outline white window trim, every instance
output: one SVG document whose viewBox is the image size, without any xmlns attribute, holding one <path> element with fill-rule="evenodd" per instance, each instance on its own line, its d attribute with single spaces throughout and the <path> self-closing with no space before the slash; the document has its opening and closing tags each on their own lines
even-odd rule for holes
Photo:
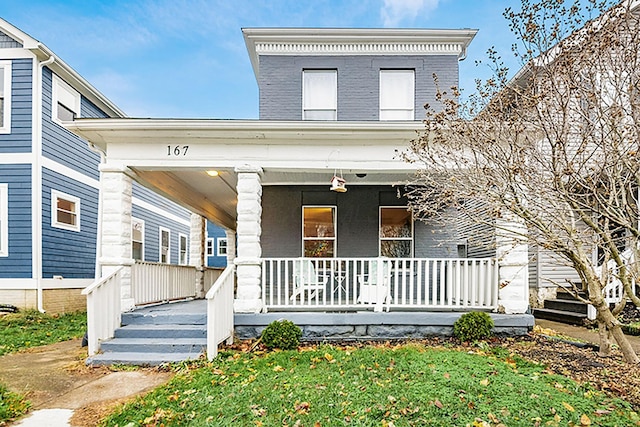
<svg viewBox="0 0 640 427">
<path fill-rule="evenodd" d="M 411 69 L 381 69 L 379 73 L 379 121 L 395 121 L 408 120 L 415 121 L 415 70 Z M 414 77 L 412 78 L 411 103 L 410 108 L 382 108 L 388 106 L 383 106 L 383 96 L 382 87 L 383 75 L 387 73 L 390 74 L 396 74 L 409 73 Z M 409 112 L 411 117 L 408 119 L 399 119 L 383 117 L 387 112 L 400 112 L 398 111 Z"/>
<path fill-rule="evenodd" d="M 187 265 L 189 260 L 189 247 L 188 238 L 186 234 L 180 233 L 178 235 L 178 264 L 181 265 Z M 181 245 L 182 241 L 182 238 L 184 238 L 185 245 L 183 249 Z M 181 258 L 181 256 L 184 251 L 184 262 Z"/>
<path fill-rule="evenodd" d="M 206 252 L 206 256 L 209 257 L 214 256 L 215 239 L 213 238 L 207 238 L 206 241 L 206 246 L 205 248 Z"/>
<path fill-rule="evenodd" d="M 338 233 L 337 218 L 337 205 L 302 205 L 302 228 L 301 232 L 302 240 L 302 255 L 304 258 L 305 248 L 305 241 L 310 240 L 333 240 L 333 247 L 334 257 L 337 257 L 338 252 L 337 249 Z M 334 217 L 333 219 L 334 231 L 334 237 L 329 237 L 309 238 L 305 237 L 304 232 L 304 208 L 332 208 Z"/>
<path fill-rule="evenodd" d="M 58 228 L 77 232 L 81 231 L 81 199 L 77 197 L 52 189 L 51 192 L 51 227 Z M 76 208 L 75 212 L 76 216 L 76 226 L 72 225 L 61 223 L 57 221 L 57 203 L 58 199 L 62 199 L 70 201 L 74 203 Z"/>
<path fill-rule="evenodd" d="M 171 233 L 169 229 L 164 227 L 159 227 L 159 239 L 158 243 L 159 249 L 158 256 L 159 254 L 158 261 L 159 263 L 163 263 L 170 264 L 171 260 Z M 162 236 L 163 232 L 167 232 L 168 236 L 167 259 L 164 263 L 162 260 Z"/>
<path fill-rule="evenodd" d="M 337 120 L 337 76 L 337 69 L 304 69 L 302 75 L 302 120 L 319 121 L 326 121 Z M 305 86 L 305 79 L 309 74 L 313 74 L 316 73 L 325 73 L 327 74 L 332 73 L 335 77 L 335 87 L 333 88 L 335 92 L 334 97 L 335 102 L 332 108 L 322 109 L 306 108 L 306 91 L 304 90 Z M 332 119 L 323 120 L 315 119 L 310 119 L 306 117 L 306 111 L 333 111 L 334 115 Z"/>
<path fill-rule="evenodd" d="M 133 237 L 133 233 L 134 223 L 138 223 L 141 224 L 141 231 L 142 239 L 141 241 L 142 245 L 141 256 L 141 260 L 144 261 L 145 259 L 145 222 L 144 220 L 133 217 L 132 216 L 131 221 L 132 230 L 131 232 L 132 240 L 131 238 L 132 244 L 132 246 L 134 241 Z"/>
<path fill-rule="evenodd" d="M 225 238 L 217 238 L 216 252 L 216 256 L 221 257 L 225 257 L 228 255 L 228 240 L 225 236 Z M 221 242 L 225 242 L 225 250 L 227 253 L 221 253 Z"/>
<path fill-rule="evenodd" d="M 11 133 L 11 122 L 12 100 L 11 102 L 12 94 L 12 65 L 11 61 L 0 61 L 0 68 L 4 68 L 4 92 L 5 90 L 4 99 L 4 116 L 2 122 L 2 126 L 0 126 L 0 134 L 7 134 Z"/>
<path fill-rule="evenodd" d="M 9 255 L 8 238 L 8 229 L 9 231 L 8 222 L 8 184 L 4 183 L 0 185 L 0 257 L 6 257 Z"/>
<path fill-rule="evenodd" d="M 61 124 L 62 122 L 57 116 L 58 105 L 60 98 L 65 97 L 69 98 L 68 102 L 61 102 L 67 108 L 75 113 L 76 117 L 81 117 L 81 97 L 80 93 L 56 75 L 53 73 L 52 88 L 52 94 L 51 117 L 55 123 Z M 71 104 L 73 105 L 66 105 Z"/>
<path fill-rule="evenodd" d="M 407 210 L 409 206 L 379 206 L 378 225 L 378 232 L 379 248 L 378 253 L 381 257 L 382 249 L 382 241 L 398 241 L 402 240 L 411 242 L 410 247 L 411 250 L 410 257 L 414 257 L 414 244 L 415 222 L 412 214 L 411 217 L 411 237 L 402 237 L 384 238 L 380 236 L 380 230 L 382 218 L 382 209 L 402 209 Z"/>
</svg>

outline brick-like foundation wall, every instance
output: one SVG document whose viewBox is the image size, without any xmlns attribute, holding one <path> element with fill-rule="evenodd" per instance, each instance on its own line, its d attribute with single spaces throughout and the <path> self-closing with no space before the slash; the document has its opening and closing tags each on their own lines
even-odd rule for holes
<svg viewBox="0 0 640 427">
<path fill-rule="evenodd" d="M 17 307 L 21 309 L 33 309 L 37 308 L 37 294 L 35 290 L 13 289 L 6 289 L 4 290 L 0 290 L 0 304 L 9 304 Z"/>
<path fill-rule="evenodd" d="M 43 290 L 43 308 L 49 314 L 60 314 L 79 311 L 86 311 L 86 297 L 81 294 L 82 288 L 76 288 L 74 289 L 47 289 Z M 17 307 L 22 310 L 27 309 L 37 309 L 37 294 L 36 290 L 0 290 L 0 304 L 9 304 Z"/>
</svg>

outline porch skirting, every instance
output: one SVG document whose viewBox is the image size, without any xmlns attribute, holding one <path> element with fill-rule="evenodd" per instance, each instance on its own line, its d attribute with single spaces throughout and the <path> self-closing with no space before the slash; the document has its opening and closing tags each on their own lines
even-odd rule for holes
<svg viewBox="0 0 640 427">
<path fill-rule="evenodd" d="M 238 314 L 234 315 L 235 334 L 238 339 L 249 339 L 259 337 L 263 329 L 273 321 L 283 319 L 291 320 L 303 330 L 303 341 L 378 340 L 397 339 L 416 339 L 437 336 L 451 336 L 453 332 L 453 324 L 464 312 L 390 312 L 384 313 L 362 312 L 340 313 L 284 312 L 275 312 L 260 314 Z M 494 332 L 499 335 L 524 335 L 534 327 L 534 317 L 530 314 L 501 314 L 489 313 L 495 322 Z"/>
</svg>

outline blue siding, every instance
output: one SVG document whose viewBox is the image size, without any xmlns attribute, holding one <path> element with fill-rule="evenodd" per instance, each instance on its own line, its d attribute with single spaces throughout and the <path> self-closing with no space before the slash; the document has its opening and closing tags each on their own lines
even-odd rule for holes
<svg viewBox="0 0 640 427">
<path fill-rule="evenodd" d="M 42 229 L 42 272 L 43 278 L 50 278 L 57 274 L 67 278 L 93 278 L 95 274 L 96 245 L 98 207 L 98 190 L 64 176 L 43 168 L 42 187 L 42 216 L 43 220 Z M 51 189 L 60 191 L 80 199 L 80 232 L 51 227 Z"/>
<path fill-rule="evenodd" d="M 0 183 L 7 183 L 8 187 L 9 257 L 0 257 L 0 278 L 32 278 L 32 230 L 31 209 L 32 205 L 31 190 L 31 165 L 26 164 L 0 165 Z"/>
<path fill-rule="evenodd" d="M 415 69 L 415 120 L 422 120 L 425 115 L 423 106 L 426 102 L 436 107 L 436 87 L 433 77 L 434 73 L 438 76 L 440 88 L 447 89 L 458 84 L 458 58 L 454 55 L 399 56 L 369 56 L 290 56 L 264 55 L 260 57 L 259 93 L 259 103 L 260 119 L 275 120 L 302 120 L 302 73 L 304 69 L 336 69 L 338 74 L 338 90 L 337 120 L 379 120 L 379 73 L 381 69 Z"/>
<path fill-rule="evenodd" d="M 214 256 L 208 256 L 207 259 L 206 265 L 212 267 L 227 267 L 227 256 L 218 256 L 218 238 L 226 238 L 226 233 L 224 229 L 208 221 L 207 222 L 207 238 L 213 238 L 214 242 L 213 251 L 214 249 Z"/>
<path fill-rule="evenodd" d="M 168 212 L 180 217 L 184 217 L 189 222 L 191 213 L 190 211 L 162 196 L 145 187 L 134 181 L 132 191 L 133 197 L 154 205 Z"/>
<path fill-rule="evenodd" d="M 144 238 L 144 255 L 145 261 L 154 262 L 159 262 L 159 242 L 160 226 L 169 229 L 170 233 L 170 264 L 178 264 L 178 241 L 180 233 L 185 235 L 189 238 L 190 231 L 189 226 L 184 225 L 168 219 L 156 213 L 136 205 L 132 205 L 132 216 L 145 221 Z"/>
<path fill-rule="evenodd" d="M 11 134 L 0 134 L 0 153 L 26 153 L 31 152 L 32 148 L 32 70 L 33 60 L 29 59 L 17 59 L 12 61 L 12 69 L 11 130 Z"/>
<path fill-rule="evenodd" d="M 52 72 L 46 67 L 43 71 L 43 156 L 65 165 L 77 171 L 95 179 L 99 179 L 98 166 L 100 162 L 100 156 L 89 149 L 87 143 L 52 120 Z M 104 114 L 93 114 L 100 113 L 98 109 L 91 105 L 86 99 L 82 98 L 81 107 L 81 115 L 88 117 L 104 117 Z"/>
</svg>

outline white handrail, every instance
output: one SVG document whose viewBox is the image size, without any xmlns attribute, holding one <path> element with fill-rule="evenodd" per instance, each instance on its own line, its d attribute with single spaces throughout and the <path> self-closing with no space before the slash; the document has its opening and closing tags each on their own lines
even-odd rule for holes
<svg viewBox="0 0 640 427">
<path fill-rule="evenodd" d="M 233 306 L 235 275 L 233 266 L 228 266 L 216 281 L 206 295 L 207 305 L 207 357 L 210 361 L 217 356 L 218 350 L 218 344 L 226 340 L 230 345 L 233 341 Z"/>
<path fill-rule="evenodd" d="M 98 279 L 82 291 L 82 294 L 87 296 L 87 329 L 88 351 L 89 356 L 96 354 L 99 350 L 99 345 L 100 341 L 114 337 L 115 330 L 121 325 L 121 311 L 120 288 L 122 266 L 108 275 Z"/>
<path fill-rule="evenodd" d="M 137 261 L 131 268 L 131 292 L 136 305 L 141 305 L 155 303 L 165 302 L 182 299 L 193 298 L 196 296 L 196 268 L 191 266 L 157 263 L 142 261 Z"/>
</svg>

